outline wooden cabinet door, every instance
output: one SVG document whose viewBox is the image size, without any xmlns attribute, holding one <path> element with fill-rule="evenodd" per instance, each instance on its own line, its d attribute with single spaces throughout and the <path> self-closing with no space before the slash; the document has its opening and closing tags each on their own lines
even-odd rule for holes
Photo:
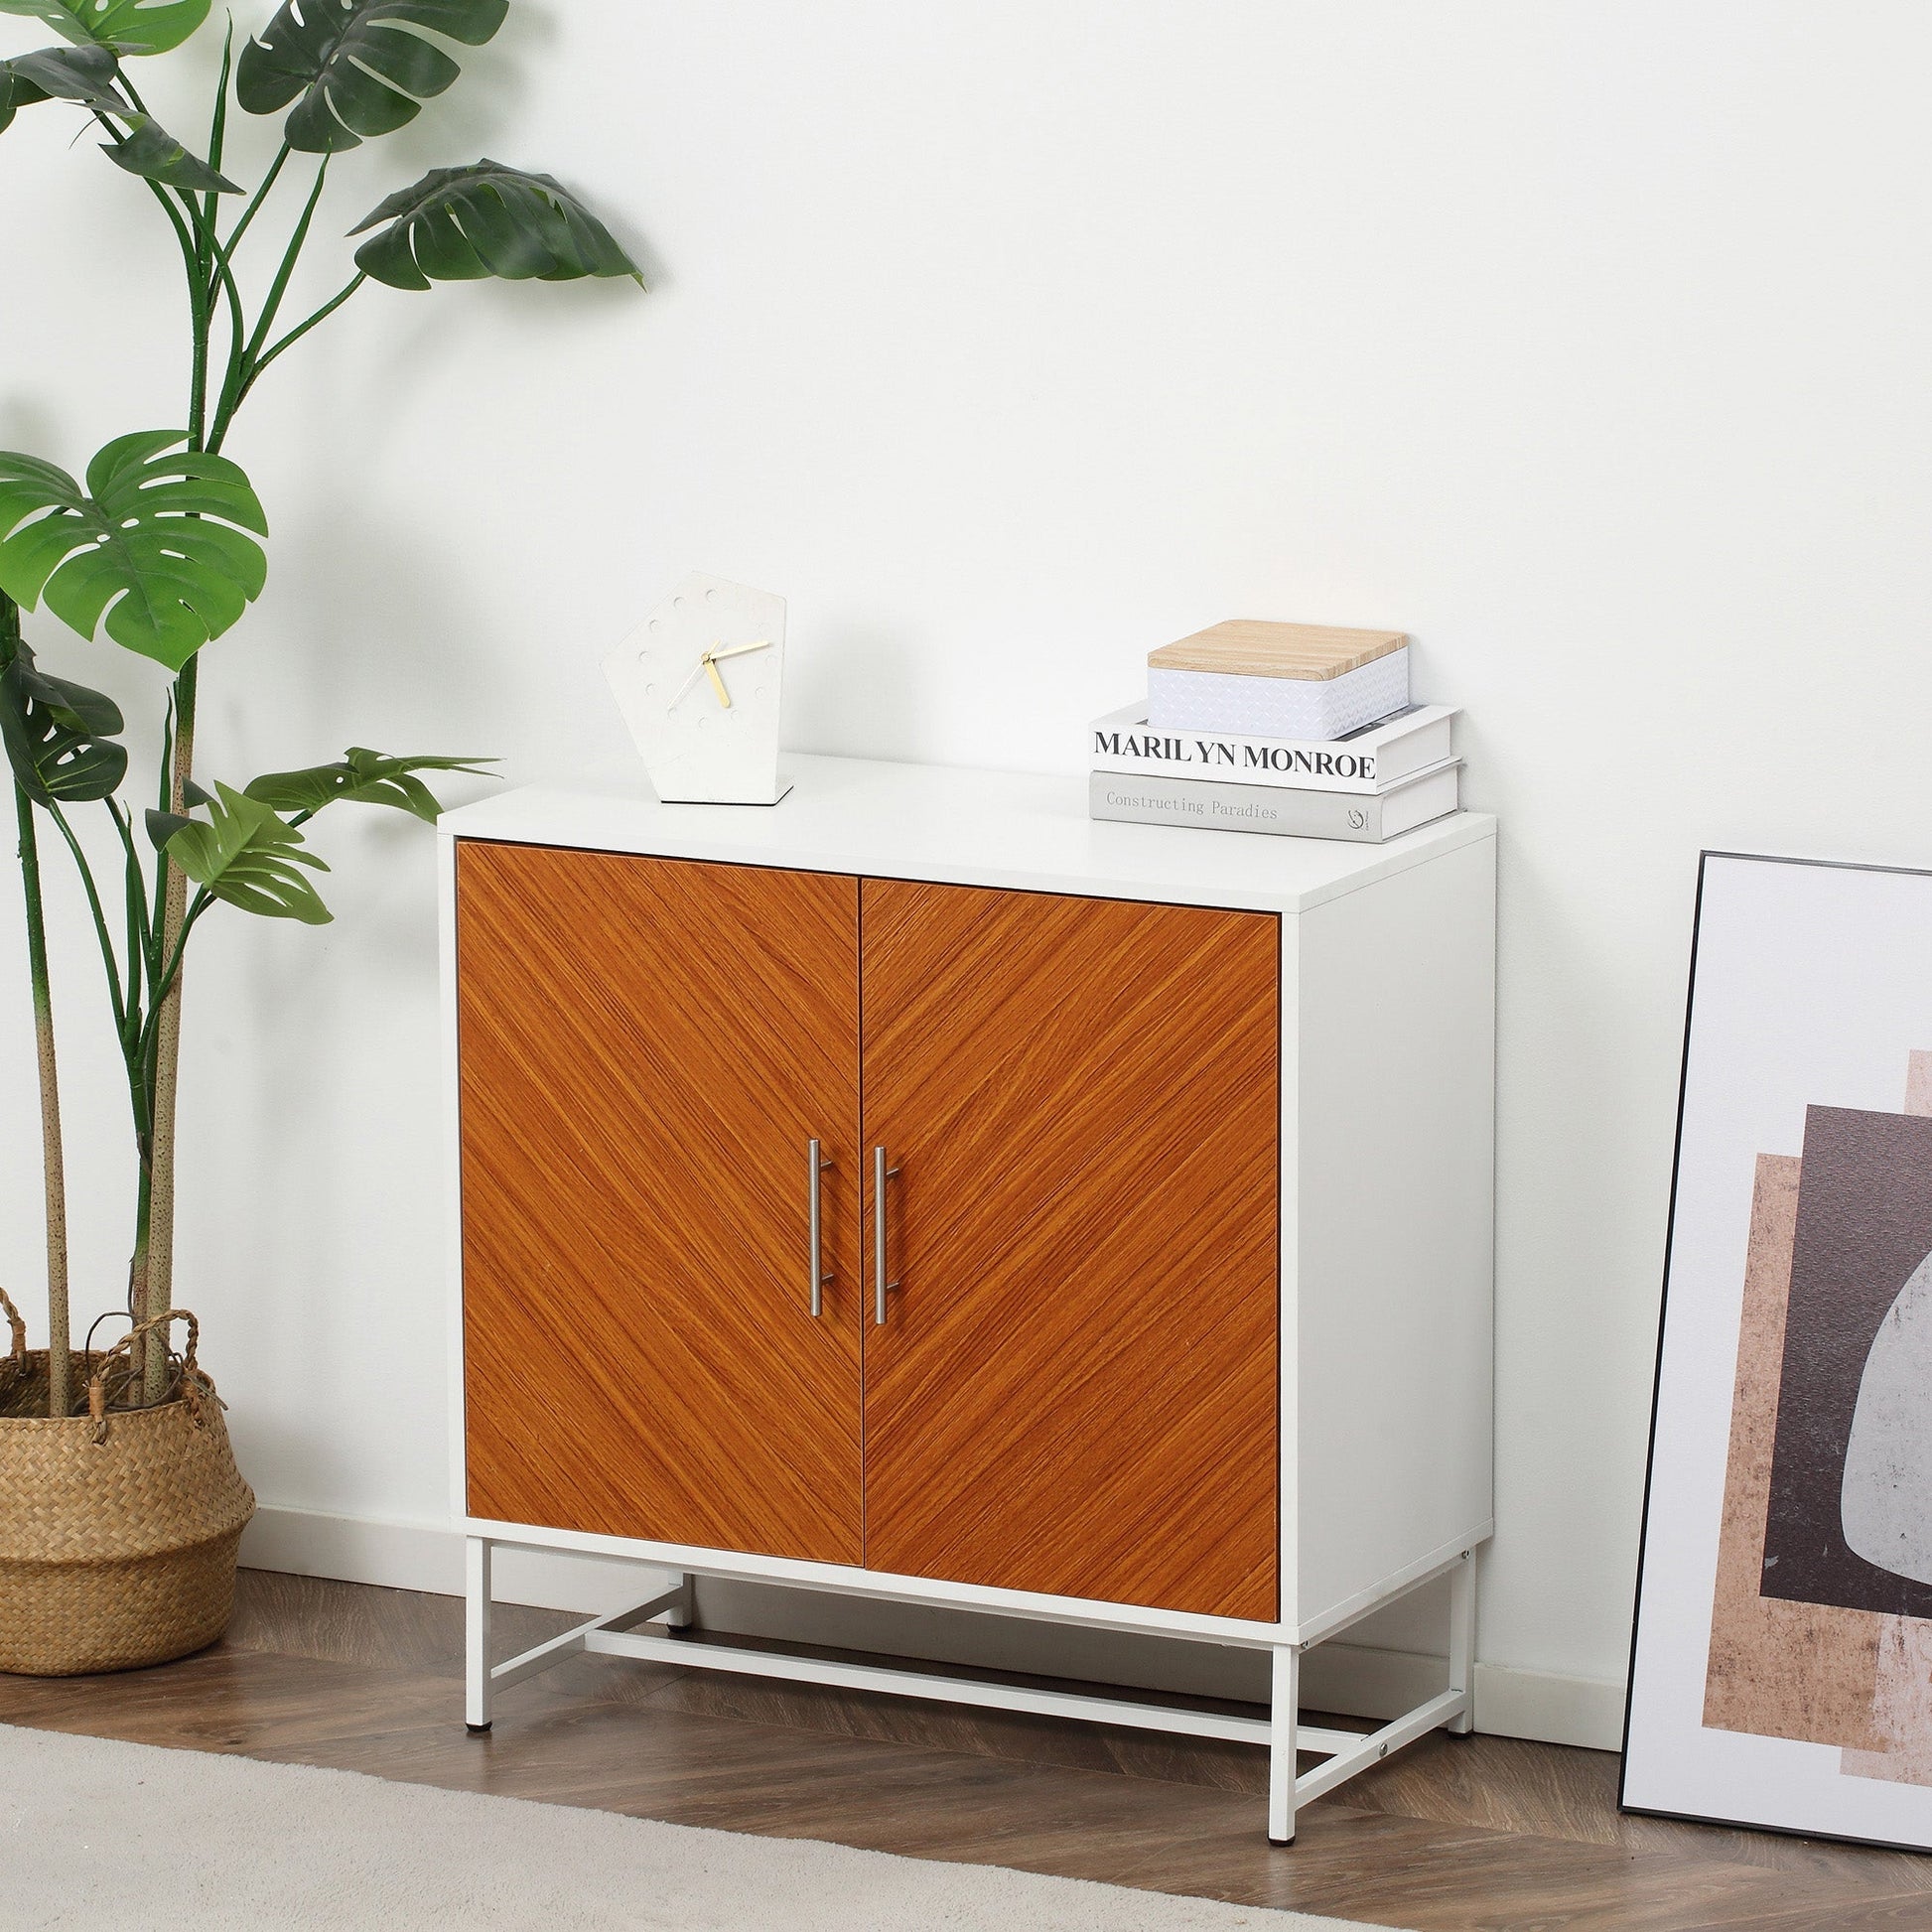
<svg viewBox="0 0 1932 1932">
<path fill-rule="evenodd" d="M 857 881 L 845 877 L 465 841 L 457 856 L 466 1427 L 470 1512 L 483 1518 L 838 1563 L 861 1561 Z M 808 1143 L 817 1138 L 834 1164 L 822 1182 L 825 1288 L 820 1317 L 809 1313 Z"/>
<path fill-rule="evenodd" d="M 1267 1621 L 1278 1615 L 1279 919 L 1270 915 L 866 879 L 862 886 L 863 1094 L 869 1217 L 873 1148 L 883 1146 L 898 1174 L 886 1182 L 889 1317 L 865 1342 L 866 1564 L 878 1571 Z"/>
</svg>

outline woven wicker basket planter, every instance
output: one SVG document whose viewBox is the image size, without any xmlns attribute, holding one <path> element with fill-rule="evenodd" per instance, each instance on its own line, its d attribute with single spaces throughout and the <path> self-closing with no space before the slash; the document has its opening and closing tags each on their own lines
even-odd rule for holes
<svg viewBox="0 0 1932 1932">
<path fill-rule="evenodd" d="M 165 1662 L 204 1647 L 222 1634 L 231 1613 L 239 1537 L 254 1510 L 254 1496 L 237 1471 L 212 1386 L 195 1364 L 194 1320 L 175 1311 L 162 1320 L 188 1319 L 191 1341 L 181 1364 L 178 1398 L 149 1409 L 109 1411 L 105 1406 L 108 1367 L 134 1337 L 86 1364 L 91 1413 L 71 1418 L 0 1416 L 0 1671 L 47 1676 L 112 1671 Z M 0 1385 L 44 1384 L 47 1356 L 27 1353 L 16 1315 L 12 1361 L 0 1369 Z"/>
</svg>

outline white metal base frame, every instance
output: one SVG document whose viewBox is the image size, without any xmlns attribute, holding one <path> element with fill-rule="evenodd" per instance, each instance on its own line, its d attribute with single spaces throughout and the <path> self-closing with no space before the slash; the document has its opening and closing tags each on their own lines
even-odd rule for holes
<svg viewBox="0 0 1932 1932">
<path fill-rule="evenodd" d="M 885 1666 L 842 1663 L 794 1654 L 678 1641 L 668 1634 L 647 1634 L 636 1627 L 661 1619 L 672 1631 L 690 1626 L 694 1611 L 694 1577 L 683 1574 L 671 1588 L 612 1615 L 594 1618 L 496 1665 L 489 1665 L 492 1538 L 466 1538 L 466 1723 L 472 1733 L 490 1729 L 493 1695 L 582 1652 L 656 1660 L 691 1667 L 977 1706 L 1262 1745 L 1271 1753 L 1266 1835 L 1277 1847 L 1294 1844 L 1298 1809 L 1437 1727 L 1466 1736 L 1472 1728 L 1475 1583 L 1473 1551 L 1465 1551 L 1450 1567 L 1449 1682 L 1447 1691 L 1365 1734 L 1301 1724 L 1299 1704 L 1301 1644 L 1272 1645 L 1271 1716 L 1265 1720 L 960 1678 Z M 1325 1761 L 1307 1773 L 1297 1773 L 1297 1752 L 1322 1755 Z"/>
</svg>

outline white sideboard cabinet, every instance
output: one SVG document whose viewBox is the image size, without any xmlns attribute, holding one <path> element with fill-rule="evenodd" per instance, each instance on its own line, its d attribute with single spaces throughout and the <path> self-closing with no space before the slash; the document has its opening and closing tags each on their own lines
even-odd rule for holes
<svg viewBox="0 0 1932 1932">
<path fill-rule="evenodd" d="M 1268 1836 L 1290 1843 L 1297 1806 L 1433 1727 L 1470 1728 L 1475 1550 L 1490 1535 L 1494 821 L 1460 813 L 1381 847 L 1091 822 L 1081 780 L 801 757 L 779 807 L 714 807 L 527 788 L 445 815 L 441 827 L 449 1096 L 455 1509 L 469 1552 L 468 1723 L 487 1726 L 494 1693 L 579 1650 L 644 1657 L 1252 1741 L 1271 1750 Z M 1252 1718 L 679 1640 L 703 1575 L 1258 1649 L 1272 1656 L 1272 1713 Z M 1365 1736 L 1299 1723 L 1301 1655 L 1404 1592 L 1452 1578 L 1443 1693 Z M 675 1587 L 504 1663 L 489 1661 L 490 1553 L 505 1544 L 631 1558 L 675 1573 Z M 1297 1778 L 1297 1747 L 1325 1760 Z"/>
</svg>

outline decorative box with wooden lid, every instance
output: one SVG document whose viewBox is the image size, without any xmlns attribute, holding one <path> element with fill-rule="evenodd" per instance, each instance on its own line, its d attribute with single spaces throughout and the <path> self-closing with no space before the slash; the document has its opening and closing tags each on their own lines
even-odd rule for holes
<svg viewBox="0 0 1932 1932">
<path fill-rule="evenodd" d="M 1160 731 L 1204 731 L 1264 737 L 1331 740 L 1380 720 L 1409 704 L 1408 639 L 1403 633 L 1235 619 L 1154 650 L 1149 657 L 1150 725 Z"/>
</svg>

